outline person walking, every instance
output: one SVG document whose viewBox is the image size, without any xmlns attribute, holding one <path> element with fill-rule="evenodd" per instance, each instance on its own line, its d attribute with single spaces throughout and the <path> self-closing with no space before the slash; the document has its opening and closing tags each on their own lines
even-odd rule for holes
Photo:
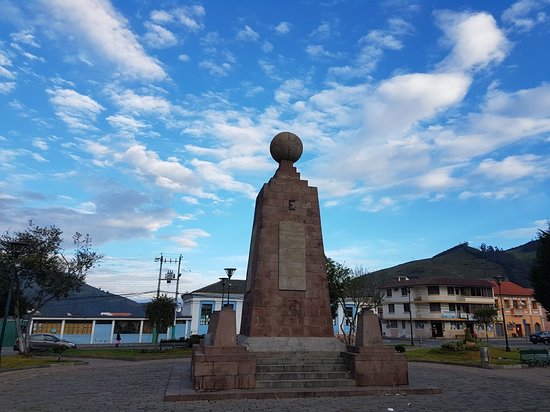
<svg viewBox="0 0 550 412">
<path fill-rule="evenodd" d="M 115 347 L 119 347 L 121 339 L 121 336 L 119 332 L 117 332 L 116 341 Z"/>
</svg>

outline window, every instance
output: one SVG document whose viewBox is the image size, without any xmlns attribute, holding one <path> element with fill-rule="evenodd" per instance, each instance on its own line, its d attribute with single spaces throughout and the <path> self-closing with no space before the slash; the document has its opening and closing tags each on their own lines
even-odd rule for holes
<svg viewBox="0 0 550 412">
<path fill-rule="evenodd" d="M 456 311 L 456 305 L 453 303 L 449 303 L 449 311 L 453 311 L 452 312 Z"/>
<path fill-rule="evenodd" d="M 410 311 L 410 304 L 408 303 L 404 303 L 403 306 L 403 310 L 405 313 L 409 313 Z"/>
<path fill-rule="evenodd" d="M 519 301 L 515 299 L 513 301 L 513 308 L 519 308 Z"/>
<path fill-rule="evenodd" d="M 392 297 L 392 289 L 387 289 L 386 292 L 386 296 L 388 297 Z"/>
<path fill-rule="evenodd" d="M 510 303 L 508 299 L 505 299 L 504 302 L 504 307 L 505 309 L 509 309 L 510 307 Z"/>
<path fill-rule="evenodd" d="M 447 289 L 447 294 L 450 295 L 455 295 L 455 288 L 451 286 L 448 286 Z"/>
<path fill-rule="evenodd" d="M 536 301 L 532 301 L 532 309 L 538 309 L 538 305 Z"/>
<path fill-rule="evenodd" d="M 402 289 L 401 287 L 401 295 L 403 296 L 407 296 L 408 294 L 408 289 L 407 287 L 403 287 Z"/>
<path fill-rule="evenodd" d="M 348 326 L 350 326 L 351 320 L 353 317 L 353 306 L 346 306 L 344 310 L 345 325 Z"/>
<path fill-rule="evenodd" d="M 422 321 L 415 321 L 415 328 L 418 329 L 424 329 L 424 322 Z"/>
<path fill-rule="evenodd" d="M 393 304 L 388 304 L 388 312 L 391 313 L 395 313 L 395 305 Z"/>
<path fill-rule="evenodd" d="M 212 313 L 213 309 L 213 304 L 202 304 L 201 306 L 200 319 L 200 325 L 208 325 L 209 323 L 210 317 Z"/>
<path fill-rule="evenodd" d="M 387 321 L 387 327 L 392 328 L 397 328 L 397 320 L 389 320 L 391 321 Z"/>
<path fill-rule="evenodd" d="M 92 326 L 92 321 L 87 322 L 73 321 L 66 321 L 64 331 L 64 335 L 84 335 L 91 334 Z"/>
<path fill-rule="evenodd" d="M 123 320 L 119 320 L 115 321 L 115 327 L 114 329 L 115 333 L 128 334 L 139 334 L 140 325 L 140 321 L 127 320 L 121 321 Z"/>
<path fill-rule="evenodd" d="M 430 303 L 430 312 L 440 312 L 441 310 L 440 303 Z"/>
<path fill-rule="evenodd" d="M 461 322 L 450 322 L 451 328 L 451 329 L 458 330 L 464 329 L 464 324 Z"/>
<path fill-rule="evenodd" d="M 402 329 L 406 329 L 406 321 L 403 320 L 402 323 Z"/>
<path fill-rule="evenodd" d="M 439 295 L 440 291 L 439 290 L 439 286 L 427 286 L 428 294 L 433 295 Z"/>
</svg>

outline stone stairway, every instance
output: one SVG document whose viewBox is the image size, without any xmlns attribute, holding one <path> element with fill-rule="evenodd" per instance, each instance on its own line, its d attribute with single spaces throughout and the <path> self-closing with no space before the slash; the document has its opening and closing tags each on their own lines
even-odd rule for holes
<svg viewBox="0 0 550 412">
<path fill-rule="evenodd" d="M 267 388 L 271 389 L 282 388 L 300 388 L 347 387 L 356 385 L 355 379 L 351 378 L 344 359 L 339 352 L 258 352 L 256 362 L 256 389 Z"/>
</svg>

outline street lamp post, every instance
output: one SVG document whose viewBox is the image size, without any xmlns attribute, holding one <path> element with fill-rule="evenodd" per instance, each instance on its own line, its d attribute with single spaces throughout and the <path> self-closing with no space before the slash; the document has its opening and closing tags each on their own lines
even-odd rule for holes
<svg viewBox="0 0 550 412">
<path fill-rule="evenodd" d="M 409 312 L 410 324 L 411 344 L 411 346 L 414 346 L 414 337 L 413 333 L 412 316 L 411 296 L 412 288 L 410 287 L 407 288 L 408 294 Z"/>
<path fill-rule="evenodd" d="M 236 268 L 224 268 L 225 273 L 226 272 L 228 280 L 227 299 L 227 305 L 231 304 L 229 302 L 230 288 L 231 284 L 230 281 L 232 276 L 236 270 Z M 222 301 L 222 305 L 223 307 L 223 303 Z"/>
<path fill-rule="evenodd" d="M 19 256 L 24 252 L 28 245 L 29 244 L 22 242 L 15 241 L 7 243 L 9 250 L 10 255 L 13 262 L 13 273 L 10 277 L 10 285 L 8 291 L 1 332 L 0 333 L 0 366 L 1 364 L 1 353 L 3 345 L 8 315 L 9 310 L 11 303 L 13 288 L 17 274 L 20 263 L 18 260 Z"/>
<path fill-rule="evenodd" d="M 506 325 L 505 314 L 502 295 L 501 289 L 502 277 L 498 276 L 494 278 L 498 286 L 499 292 L 501 311 L 503 323 L 503 327 L 506 345 L 505 351 L 510 352 L 511 350 L 509 346 L 507 331 Z"/>
<path fill-rule="evenodd" d="M 219 279 L 220 279 L 222 286 L 222 298 L 221 307 L 223 308 L 225 300 L 225 286 L 227 282 L 227 278 L 220 277 Z"/>
</svg>

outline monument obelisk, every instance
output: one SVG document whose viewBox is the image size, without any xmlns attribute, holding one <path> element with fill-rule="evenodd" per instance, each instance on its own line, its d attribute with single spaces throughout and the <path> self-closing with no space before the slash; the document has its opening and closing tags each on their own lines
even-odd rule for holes
<svg viewBox="0 0 550 412">
<path fill-rule="evenodd" d="M 289 132 L 281 132 L 274 137 L 270 146 L 271 156 L 280 164 L 274 175 L 263 187 L 257 197 L 252 231 L 240 334 L 245 337 L 298 338 L 334 338 L 329 298 L 318 196 L 317 188 L 309 186 L 307 180 L 302 180 L 293 164 L 302 156 L 303 146 L 299 136 Z"/>
</svg>

